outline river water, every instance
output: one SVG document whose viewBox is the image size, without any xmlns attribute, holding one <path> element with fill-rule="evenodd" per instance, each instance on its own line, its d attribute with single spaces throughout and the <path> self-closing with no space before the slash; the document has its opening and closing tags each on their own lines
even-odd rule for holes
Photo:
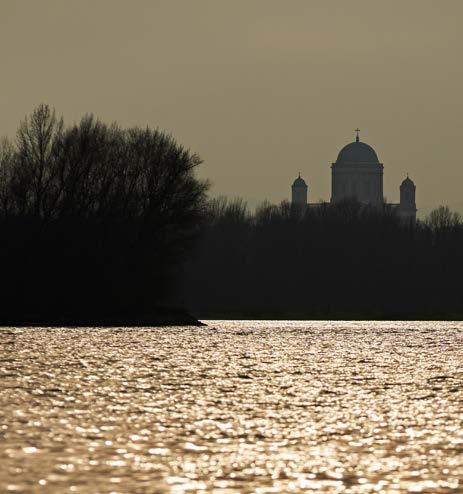
<svg viewBox="0 0 463 494">
<path fill-rule="evenodd" d="M 463 322 L 359 322 L 207 321 L 208 327 L 64 329 L 0 328 L 0 492 L 165 493 L 408 493 L 463 493 Z"/>
</svg>

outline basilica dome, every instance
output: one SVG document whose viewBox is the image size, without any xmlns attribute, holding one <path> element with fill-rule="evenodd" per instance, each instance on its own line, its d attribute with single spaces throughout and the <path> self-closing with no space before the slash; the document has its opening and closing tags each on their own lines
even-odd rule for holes
<svg viewBox="0 0 463 494">
<path fill-rule="evenodd" d="M 342 148 L 337 157 L 336 163 L 372 163 L 376 164 L 380 162 L 375 151 L 372 147 L 365 143 L 357 140 L 348 144 Z"/>
</svg>

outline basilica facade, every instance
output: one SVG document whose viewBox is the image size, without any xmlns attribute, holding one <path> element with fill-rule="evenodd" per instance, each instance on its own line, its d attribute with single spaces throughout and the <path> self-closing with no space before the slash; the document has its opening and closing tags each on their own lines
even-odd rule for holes
<svg viewBox="0 0 463 494">
<path fill-rule="evenodd" d="M 336 203 L 345 199 L 354 198 L 364 205 L 381 206 L 385 204 L 383 192 L 383 171 L 384 167 L 373 148 L 360 140 L 358 128 L 356 140 L 343 147 L 331 167 L 331 198 L 330 203 Z M 416 206 L 415 199 L 416 187 L 412 180 L 407 176 L 400 186 L 400 202 L 396 204 L 388 204 L 404 222 L 411 223 L 416 222 Z M 300 207 L 315 207 L 318 205 L 308 203 L 308 187 L 303 178 L 299 175 L 292 185 L 292 203 Z"/>
</svg>

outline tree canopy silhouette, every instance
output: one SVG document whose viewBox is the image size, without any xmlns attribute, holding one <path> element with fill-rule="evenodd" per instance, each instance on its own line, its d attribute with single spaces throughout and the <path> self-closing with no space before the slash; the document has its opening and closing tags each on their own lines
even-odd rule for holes
<svg viewBox="0 0 463 494">
<path fill-rule="evenodd" d="M 41 105 L 20 123 L 15 142 L 0 140 L 0 262 L 2 275 L 0 317 L 4 321 L 60 319 L 71 321 L 105 320 L 109 317 L 140 319 L 182 299 L 201 317 L 443 317 L 463 315 L 460 285 L 463 274 L 463 232 L 461 216 L 442 205 L 415 226 L 403 224 L 387 205 L 382 208 L 363 206 L 353 199 L 334 204 L 323 204 L 303 210 L 285 202 L 275 206 L 265 201 L 252 213 L 243 200 L 207 199 L 208 183 L 194 177 L 201 160 L 166 133 L 148 128 L 122 128 L 115 124 L 107 125 L 89 114 L 75 125 L 66 125 L 49 106 Z"/>
<path fill-rule="evenodd" d="M 140 312 L 169 302 L 169 294 L 183 257 L 190 248 L 205 210 L 208 184 L 195 178 L 194 172 L 202 160 L 177 143 L 170 135 L 158 130 L 136 128 L 122 129 L 117 124 L 108 125 L 88 114 L 78 124 L 66 126 L 49 106 L 40 105 L 20 124 L 15 143 L 3 139 L 0 145 L 0 225 L 3 241 L 0 249 L 3 277 L 1 286 L 4 316 L 11 314 L 79 314 Z"/>
<path fill-rule="evenodd" d="M 459 288 L 463 275 L 463 229 L 459 215 L 441 207 L 431 213 L 429 217 L 415 226 L 404 224 L 386 204 L 383 208 L 364 206 L 354 200 L 346 200 L 333 205 L 323 203 L 304 211 L 285 202 L 275 206 L 265 202 L 251 214 L 244 201 L 220 198 L 210 202 L 203 236 L 187 268 L 184 291 L 191 307 L 200 317 L 221 318 L 350 318 L 463 317 L 463 297 Z"/>
</svg>

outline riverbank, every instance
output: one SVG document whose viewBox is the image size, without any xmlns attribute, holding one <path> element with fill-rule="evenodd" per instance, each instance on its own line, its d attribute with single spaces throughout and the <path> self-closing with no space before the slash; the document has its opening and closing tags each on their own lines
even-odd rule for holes
<svg viewBox="0 0 463 494">
<path fill-rule="evenodd" d="M 463 321 L 463 313 L 441 313 L 437 312 L 421 313 L 412 313 L 390 312 L 379 313 L 349 312 L 311 312 L 307 313 L 297 312 L 261 312 L 240 312 L 236 313 L 224 312 L 202 312 L 197 315 L 200 320 L 256 320 L 281 321 L 285 320 L 302 321 L 363 321 L 367 320 L 374 321 Z"/>
<path fill-rule="evenodd" d="M 205 325 L 186 311 L 181 309 L 159 308 L 149 314 L 115 314 L 93 315 L 89 316 L 78 314 L 44 314 L 10 315 L 0 316 L 0 327 L 8 327 L 12 326 L 21 327 L 30 327 L 34 326 L 47 327 L 148 327 L 171 326 L 203 326 Z"/>
</svg>

